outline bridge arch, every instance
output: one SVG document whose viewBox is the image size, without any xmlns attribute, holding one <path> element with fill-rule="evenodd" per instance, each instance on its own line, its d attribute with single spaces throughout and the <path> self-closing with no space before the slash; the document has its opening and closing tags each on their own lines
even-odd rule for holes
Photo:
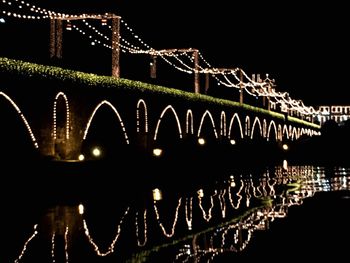
<svg viewBox="0 0 350 263">
<path fill-rule="evenodd" d="M 180 139 L 182 138 L 182 131 L 180 123 L 179 118 L 173 106 L 169 105 L 165 107 L 165 108 L 162 112 L 157 122 L 156 128 L 154 134 L 154 141 L 158 140 L 157 139 L 158 134 L 159 130 L 160 124 L 166 112 L 170 111 L 171 112 L 172 112 L 174 117 L 175 117 Z"/>
<path fill-rule="evenodd" d="M 286 124 L 283 125 L 283 126 L 281 138 L 283 139 L 281 139 L 282 141 L 285 137 L 288 141 L 289 140 L 289 136 L 290 138 L 288 128 Z"/>
<path fill-rule="evenodd" d="M 231 119 L 230 121 L 228 134 L 228 138 L 231 139 L 232 137 L 232 135 L 231 135 L 233 123 L 236 118 L 238 125 L 240 133 L 240 136 L 242 140 L 244 137 L 242 125 L 239 117 L 238 113 L 234 113 L 234 114 Z"/>
<path fill-rule="evenodd" d="M 267 122 L 265 118 L 264 117 L 263 124 L 263 137 L 266 138 L 267 138 Z"/>
<path fill-rule="evenodd" d="M 292 141 L 298 139 L 298 133 L 296 127 L 293 127 L 292 130 L 292 134 L 291 139 Z"/>
<path fill-rule="evenodd" d="M 125 140 L 126 143 L 129 144 L 129 140 L 128 137 L 124 124 L 120 115 L 116 108 L 108 101 L 106 100 L 104 100 L 98 104 L 95 108 L 88 121 L 86 127 L 84 131 L 83 140 L 85 140 L 89 131 L 92 121 L 94 118 L 98 110 L 104 105 L 105 105 L 111 109 L 117 117 L 121 127 Z"/>
<path fill-rule="evenodd" d="M 245 119 L 245 134 L 248 138 L 250 135 L 250 117 L 247 115 Z"/>
<path fill-rule="evenodd" d="M 254 138 L 254 134 L 256 125 L 256 123 L 258 124 L 260 137 L 262 137 L 262 126 L 259 118 L 256 116 L 253 123 L 251 130 L 251 134 L 250 138 L 252 139 Z"/>
<path fill-rule="evenodd" d="M 34 147 L 38 149 L 39 147 L 39 146 L 36 139 L 34 134 L 27 120 L 17 104 L 6 94 L 5 93 L 0 91 L 0 96 L 2 96 L 6 101 L 10 103 L 10 104 L 16 111 L 21 119 L 27 130 L 31 140 Z"/>
<path fill-rule="evenodd" d="M 70 132 L 70 112 L 69 103 L 67 97 L 63 92 L 59 92 L 55 97 L 54 101 L 53 112 L 53 139 L 56 140 L 58 139 L 57 130 L 57 105 L 60 97 L 64 99 L 65 113 L 65 123 L 64 128 L 65 130 L 64 135 L 66 140 L 70 139 L 69 138 Z"/>
<path fill-rule="evenodd" d="M 212 128 L 213 128 L 214 134 L 216 139 L 218 139 L 217 129 L 216 131 L 216 129 L 214 120 L 211 113 L 207 110 L 206 110 L 202 116 L 200 123 L 200 125 L 197 133 L 197 137 L 200 137 L 201 136 L 202 128 L 205 118 L 208 117 L 210 119 Z"/>
<path fill-rule="evenodd" d="M 223 111 L 221 111 L 220 118 L 220 135 L 222 136 L 226 136 L 226 113 Z"/>
<path fill-rule="evenodd" d="M 142 119 L 144 124 L 143 127 L 142 132 L 147 133 L 148 133 L 148 113 L 147 106 L 144 100 L 143 99 L 139 99 L 137 103 L 136 116 L 136 125 L 137 133 L 141 132 L 141 125 L 142 121 L 141 121 Z M 143 119 L 140 117 L 143 116 Z"/>
<path fill-rule="evenodd" d="M 271 132 L 272 134 L 271 129 L 273 129 L 273 130 L 275 141 L 278 141 L 278 133 L 275 122 L 274 120 L 271 120 L 268 127 L 267 131 L 267 135 L 266 137 L 268 142 L 270 140 Z"/>
<path fill-rule="evenodd" d="M 193 118 L 193 114 L 191 109 L 188 109 L 186 113 L 186 133 L 189 134 L 194 134 L 194 129 Z"/>
</svg>

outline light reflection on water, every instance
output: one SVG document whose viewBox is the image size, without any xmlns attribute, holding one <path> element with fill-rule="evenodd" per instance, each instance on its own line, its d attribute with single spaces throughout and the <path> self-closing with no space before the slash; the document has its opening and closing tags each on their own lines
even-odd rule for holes
<svg viewBox="0 0 350 263">
<path fill-rule="evenodd" d="M 212 262 L 221 254 L 243 252 L 257 232 L 268 230 L 275 220 L 286 218 L 290 207 L 302 205 L 305 199 L 314 197 L 317 192 L 346 191 L 345 197 L 350 196 L 350 169 L 341 167 L 330 169 L 312 166 L 289 166 L 285 163 L 281 166 L 267 168 L 259 174 L 248 172 L 226 175 L 208 185 L 194 183 L 192 189 L 181 193 L 165 188 L 143 189 L 142 194 L 128 192 L 129 198 L 98 201 L 90 196 L 72 204 L 59 203 L 47 208 L 30 219 L 36 218 L 31 227 L 23 216 L 22 221 L 24 231 L 14 236 L 2 258 L 6 258 L 5 262 L 139 262 L 147 261 L 152 262 Z"/>
</svg>

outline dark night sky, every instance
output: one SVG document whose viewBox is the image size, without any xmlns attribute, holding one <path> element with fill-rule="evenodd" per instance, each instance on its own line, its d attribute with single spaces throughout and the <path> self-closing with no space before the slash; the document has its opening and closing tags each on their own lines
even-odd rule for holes
<svg viewBox="0 0 350 263">
<path fill-rule="evenodd" d="M 45 1 L 27 0 L 40 6 L 59 11 L 74 13 L 91 12 L 91 13 L 112 12 L 122 17 L 135 31 L 143 40 L 156 49 L 175 48 L 197 48 L 214 67 L 240 67 L 249 74 L 256 73 L 269 73 L 276 81 L 278 91 L 288 91 L 293 99 L 302 99 L 306 105 L 333 104 L 349 104 L 349 100 L 344 94 L 347 89 L 348 64 L 350 57 L 346 8 L 335 2 L 324 4 L 318 2 L 314 4 L 295 1 L 282 2 L 277 4 L 255 3 L 247 1 L 198 1 L 194 0 L 158 1 L 115 0 L 111 1 L 98 0 L 50 1 L 50 5 Z M 9 27 L 11 23 L 1 24 L 0 28 Z M 10 35 L 4 41 L 11 41 Z"/>
</svg>

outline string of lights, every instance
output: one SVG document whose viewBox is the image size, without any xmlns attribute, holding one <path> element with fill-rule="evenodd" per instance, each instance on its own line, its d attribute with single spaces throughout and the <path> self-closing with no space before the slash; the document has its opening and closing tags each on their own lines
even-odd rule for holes
<svg viewBox="0 0 350 263">
<path fill-rule="evenodd" d="M 226 71 L 219 70 L 211 65 L 198 50 L 198 54 L 200 61 L 204 63 L 204 66 L 200 65 L 193 66 L 193 57 L 180 50 L 175 49 L 168 52 L 158 51 L 153 48 L 140 38 L 128 24 L 122 19 L 120 19 L 121 24 L 126 28 L 126 32 L 129 32 L 132 38 L 138 42 L 138 44 L 133 44 L 124 38 L 121 38 L 116 48 L 121 48 L 122 53 L 140 54 L 144 54 L 156 56 L 161 58 L 168 64 L 180 71 L 189 74 L 209 74 L 217 81 L 217 85 L 222 85 L 239 89 L 242 93 L 242 89 L 248 94 L 254 97 L 269 97 L 269 103 L 281 105 L 282 111 L 294 111 L 298 112 L 302 115 L 311 116 L 317 115 L 319 111 L 310 106 L 305 106 L 302 101 L 290 98 L 289 94 L 285 92 L 277 92 L 275 89 L 275 84 L 269 79 L 267 74 L 265 79 L 258 78 L 257 81 L 250 77 L 246 72 L 241 69 L 228 70 Z M 2 0 L 0 3 L 5 6 L 2 14 L 6 16 L 21 19 L 31 19 L 35 20 L 50 19 L 61 19 L 67 21 L 67 31 L 73 28 L 83 35 L 87 35 L 86 31 L 79 28 L 75 21 L 82 20 L 85 25 L 105 41 L 110 41 L 110 38 L 105 35 L 94 26 L 89 24 L 85 19 L 99 19 L 102 21 L 101 26 L 106 26 L 106 18 L 112 14 L 82 14 L 78 15 L 74 14 L 66 14 L 57 12 L 36 6 L 25 1 L 15 0 Z M 106 48 L 113 49 L 112 45 L 106 44 L 89 33 L 88 37 L 90 41 L 91 45 L 99 44 Z M 190 65 L 182 58 L 190 59 Z M 239 71 L 243 75 L 243 79 L 238 75 Z M 113 30 L 109 24 L 108 29 Z"/>
</svg>

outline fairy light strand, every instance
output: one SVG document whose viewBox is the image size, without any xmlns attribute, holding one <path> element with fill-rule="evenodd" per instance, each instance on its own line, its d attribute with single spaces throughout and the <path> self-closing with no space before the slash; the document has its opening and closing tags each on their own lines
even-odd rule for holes
<svg viewBox="0 0 350 263">
<path fill-rule="evenodd" d="M 241 69 L 225 72 L 220 72 L 219 76 L 223 76 L 226 81 L 222 81 L 215 75 L 219 72 L 209 63 L 198 50 L 198 56 L 205 66 L 197 65 L 198 69 L 188 64 L 178 57 L 188 54 L 173 52 L 163 53 L 155 51 L 151 46 L 145 43 L 122 18 L 121 23 L 131 35 L 141 46 L 131 44 L 131 42 L 121 38 L 121 40 L 127 45 L 121 46 L 123 52 L 137 53 L 154 54 L 161 57 L 164 61 L 178 70 L 189 74 L 198 73 L 208 73 L 212 74 L 219 84 L 240 89 L 243 88 L 246 92 L 252 96 L 261 96 L 268 97 L 281 105 L 285 105 L 287 111 L 295 111 L 307 116 L 314 116 L 319 114 L 319 110 L 315 110 L 312 106 L 308 107 L 300 100 L 295 100 L 289 97 L 289 94 L 285 92 L 276 92 L 274 88 L 274 84 L 267 76 L 264 80 L 260 78 L 256 80 L 249 77 L 248 74 Z M 4 10 L 2 11 L 3 15 L 10 16 L 21 19 L 62 19 L 71 21 L 81 19 L 102 19 L 113 14 L 95 15 L 86 14 L 74 15 L 60 13 L 45 9 L 28 3 L 24 1 L 14 1 L 3 0 L 2 3 L 9 8 L 16 8 L 22 12 L 26 10 L 35 14 L 35 15 L 21 13 Z M 99 36 L 107 40 L 108 38 L 101 33 L 95 26 L 88 26 Z M 175 64 L 165 57 L 174 58 L 182 67 L 175 65 Z M 236 73 L 240 71 L 246 82 L 242 82 Z M 96 43 L 101 44 L 105 47 L 112 48 L 110 45 L 104 44 L 100 41 L 96 39 Z M 233 80 L 238 82 L 238 84 L 233 83 L 228 77 L 233 75 Z M 189 56 L 191 62 L 194 60 Z"/>
<path fill-rule="evenodd" d="M 163 224 L 160 220 L 160 215 L 158 210 L 156 201 L 155 200 L 153 205 L 156 216 L 157 221 L 164 235 L 165 236 L 169 238 L 170 238 L 174 235 L 175 231 L 176 224 L 178 220 L 178 212 L 181 205 L 182 198 L 179 198 L 178 201 L 177 208 L 176 206 L 175 213 L 173 223 L 171 228 L 170 233 L 167 233 L 167 232 Z"/>
<path fill-rule="evenodd" d="M 136 212 L 135 219 L 136 234 L 137 242 L 138 246 L 141 247 L 145 246 L 145 245 L 147 242 L 147 209 L 144 209 L 143 218 L 143 225 L 144 233 L 143 242 L 140 241 L 139 234 L 139 229 L 138 216 L 138 212 Z"/>
<path fill-rule="evenodd" d="M 10 103 L 15 109 L 21 118 L 23 122 L 24 123 L 26 128 L 29 133 L 31 139 L 33 143 L 35 148 L 39 148 L 39 146 L 30 126 L 27 120 L 23 114 L 20 109 L 17 105 L 8 95 L 3 92 L 0 91 L 0 96 L 3 96 L 6 100 L 10 102 Z"/>
<path fill-rule="evenodd" d="M 68 245 L 68 235 L 69 229 L 67 225 L 65 230 L 64 237 L 64 244 L 65 258 L 65 262 L 68 263 L 69 263 Z"/>
<path fill-rule="evenodd" d="M 53 233 L 51 239 L 51 255 L 52 263 L 55 263 L 56 262 L 55 257 L 55 233 Z"/>
<path fill-rule="evenodd" d="M 37 236 L 38 232 L 37 230 L 38 224 L 35 224 L 33 228 L 34 230 L 33 234 L 28 238 L 23 247 L 20 254 L 14 262 L 17 263 L 19 263 L 24 255 L 27 249 L 28 244 Z"/>
<path fill-rule="evenodd" d="M 89 243 L 93 246 L 94 250 L 98 256 L 103 257 L 104 257 L 114 252 L 114 248 L 119 238 L 121 232 L 121 228 L 123 221 L 125 217 L 128 213 L 129 209 L 129 206 L 124 213 L 117 227 L 117 232 L 114 238 L 106 251 L 107 252 L 101 252 L 101 250 L 90 235 L 88 227 L 85 219 L 83 219 L 83 225 L 85 232 L 84 232 L 86 236 L 88 239 Z"/>
<path fill-rule="evenodd" d="M 188 229 L 189 230 L 191 231 L 192 229 L 192 209 L 193 197 L 189 197 L 191 198 L 187 198 L 185 200 L 185 217 Z M 187 200 L 189 199 L 189 201 Z M 187 203 L 189 202 L 189 204 Z"/>
</svg>

